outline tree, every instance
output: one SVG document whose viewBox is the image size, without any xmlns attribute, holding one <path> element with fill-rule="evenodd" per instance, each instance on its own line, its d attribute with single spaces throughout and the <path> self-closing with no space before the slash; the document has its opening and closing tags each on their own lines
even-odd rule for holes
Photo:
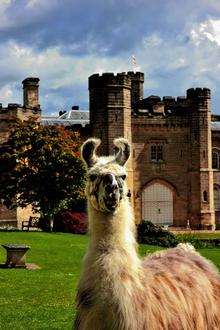
<svg viewBox="0 0 220 330">
<path fill-rule="evenodd" d="M 63 127 L 49 126 L 42 126 L 33 121 L 21 122 L 17 121 L 13 126 L 7 143 L 8 147 L 0 156 L 0 197 L 8 208 L 23 207 L 31 204 L 34 210 L 41 213 L 42 218 L 52 217 L 61 210 L 77 206 L 83 203 L 84 199 L 85 169 L 80 157 L 79 148 L 82 142 L 78 133 L 69 131 Z"/>
</svg>

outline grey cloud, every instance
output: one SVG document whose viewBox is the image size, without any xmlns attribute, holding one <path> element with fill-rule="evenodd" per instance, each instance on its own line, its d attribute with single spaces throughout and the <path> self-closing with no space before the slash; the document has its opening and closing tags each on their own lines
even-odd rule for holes
<svg viewBox="0 0 220 330">
<path fill-rule="evenodd" d="M 135 49 L 140 44 L 143 37 L 155 30 L 160 30 L 164 35 L 172 32 L 177 33 L 181 26 L 181 20 L 176 21 L 173 7 L 173 1 L 169 1 L 165 2 L 161 0 L 154 1 L 142 0 L 135 1 L 123 0 L 107 0 L 103 1 L 99 0 L 83 0 L 79 1 L 61 0 L 50 1 L 51 6 L 45 8 L 40 6 L 26 7 L 26 1 L 22 0 L 12 4 L 7 10 L 8 26 L 0 30 L 0 36 L 1 40 L 13 39 L 21 43 L 30 44 L 41 50 L 49 47 L 58 46 L 62 47 L 63 51 L 79 55 L 92 52 L 98 54 L 113 55 L 129 51 Z M 179 13 L 179 8 L 175 8 L 176 13 Z"/>
<path fill-rule="evenodd" d="M 219 81 L 219 74 L 213 71 L 213 67 L 217 67 L 220 49 L 207 42 L 196 48 L 191 42 L 189 32 L 192 26 L 205 19 L 214 12 L 219 16 L 219 10 L 216 2 L 214 7 L 205 0 L 185 1 L 182 7 L 177 1 L 117 0 L 86 0 L 78 1 L 62 0 L 46 1 L 40 0 L 41 4 L 29 8 L 25 7 L 27 0 L 13 1 L 13 6 L 9 7 L 6 13 L 8 24 L 0 27 L 0 50 L 1 56 L 0 69 L 1 73 L 0 88 L 8 84 L 12 87 L 15 97 L 21 87 L 20 83 L 25 75 L 36 74 L 41 76 L 41 104 L 45 112 L 53 112 L 62 107 L 67 108 L 78 103 L 81 107 L 88 108 L 87 76 L 98 70 L 108 71 L 116 68 L 119 72 L 127 69 L 128 65 L 126 61 L 132 53 L 136 54 L 138 63 L 146 74 L 145 95 L 153 94 L 178 96 L 184 94 L 187 88 L 199 85 L 212 87 L 215 112 L 220 101 L 217 94 L 217 88 Z M 20 47 L 27 46 L 31 49 L 31 53 L 20 58 L 8 57 L 8 53 L 3 49 L 10 46 L 8 40 L 14 40 Z M 59 55 L 54 62 L 54 54 L 45 57 L 43 64 L 38 61 L 38 55 L 44 54 L 53 47 L 58 49 Z M 151 44 L 149 39 L 147 44 L 143 45 L 143 39 L 154 34 L 158 35 L 162 42 Z M 178 61 L 182 56 L 185 61 L 184 65 L 179 65 Z M 201 67 L 205 67 L 206 71 L 200 72 Z M 78 70 L 74 70 L 74 65 L 79 66 Z M 34 63 L 35 57 L 39 64 Z M 68 71 L 71 66 L 72 74 Z"/>
</svg>

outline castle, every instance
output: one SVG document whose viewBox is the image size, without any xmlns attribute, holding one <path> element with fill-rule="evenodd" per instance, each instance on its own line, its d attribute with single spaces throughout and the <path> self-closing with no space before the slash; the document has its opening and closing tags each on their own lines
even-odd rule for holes
<svg viewBox="0 0 220 330">
<path fill-rule="evenodd" d="M 140 72 L 128 72 L 115 75 L 113 73 L 95 74 L 89 77 L 90 122 L 83 127 L 73 119 L 73 127 L 81 132 L 85 138 L 91 135 L 98 137 L 102 140 L 100 153 L 107 154 L 114 151 L 112 142 L 115 137 L 123 136 L 129 140 L 132 145 L 133 153 L 128 165 L 128 179 L 130 199 L 134 206 L 136 221 L 139 222 L 143 219 L 150 220 L 154 223 L 185 227 L 189 224 L 191 228 L 202 229 L 212 229 L 220 227 L 220 116 L 212 115 L 211 110 L 211 94 L 209 89 L 205 88 L 188 89 L 185 96 L 174 98 L 170 96 L 159 97 L 155 96 L 143 97 L 144 74 Z M 30 80 L 35 78 L 28 78 L 29 84 L 24 84 L 27 96 L 23 98 L 29 103 L 20 108 L 23 116 L 35 115 L 38 121 L 40 114 L 40 108 L 35 106 L 39 103 L 36 99 L 38 92 L 29 92 L 30 87 Z M 5 111 L 0 109 L 0 135 L 3 127 L 5 136 L 8 126 L 2 126 L 2 111 L 7 118 L 11 110 L 9 106 Z M 62 115 L 58 122 L 62 124 Z M 30 102 L 35 101 L 30 108 Z M 73 115 L 79 110 L 73 110 Z"/>
</svg>

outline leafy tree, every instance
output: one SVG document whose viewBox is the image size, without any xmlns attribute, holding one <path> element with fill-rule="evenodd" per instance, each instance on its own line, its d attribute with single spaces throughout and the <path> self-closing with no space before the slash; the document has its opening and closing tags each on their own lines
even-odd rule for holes
<svg viewBox="0 0 220 330">
<path fill-rule="evenodd" d="M 12 130 L 7 143 L 8 147 L 0 156 L 0 196 L 7 207 L 12 208 L 19 206 L 22 207 L 32 204 L 34 210 L 41 213 L 42 218 L 51 218 L 61 210 L 76 206 L 83 203 L 84 199 L 85 169 L 80 157 L 79 148 L 82 142 L 78 133 L 72 132 L 67 130 L 63 127 L 51 126 L 42 126 L 33 121 L 23 122 L 17 121 Z"/>
</svg>

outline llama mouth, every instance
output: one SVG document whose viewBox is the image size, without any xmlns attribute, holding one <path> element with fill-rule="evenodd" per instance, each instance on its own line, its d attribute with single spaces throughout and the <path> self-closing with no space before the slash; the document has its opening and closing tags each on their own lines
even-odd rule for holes
<svg viewBox="0 0 220 330">
<path fill-rule="evenodd" d="M 106 206 L 106 207 L 109 211 L 113 211 L 117 208 L 118 204 L 117 200 L 116 200 L 115 196 L 113 197 L 104 198 L 104 202 Z"/>
</svg>

